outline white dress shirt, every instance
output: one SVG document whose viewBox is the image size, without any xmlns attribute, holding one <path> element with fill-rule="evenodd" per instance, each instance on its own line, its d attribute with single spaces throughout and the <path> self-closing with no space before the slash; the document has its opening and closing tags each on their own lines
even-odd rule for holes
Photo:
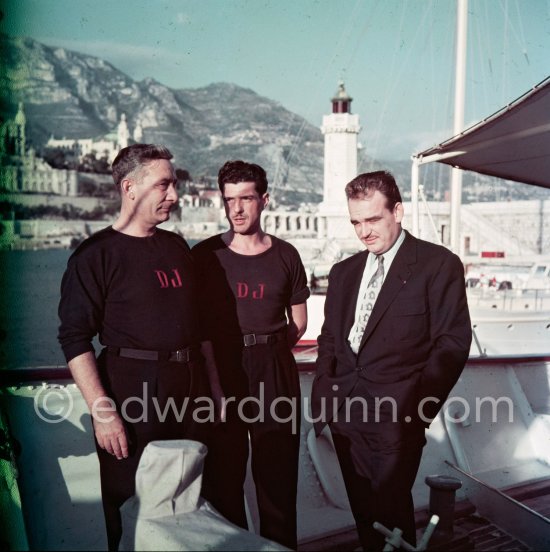
<svg viewBox="0 0 550 552">
<path fill-rule="evenodd" d="M 367 259 L 360 286 L 356 305 L 354 322 L 349 335 L 353 335 L 356 325 L 358 324 L 361 317 L 361 306 L 368 284 L 378 267 L 378 256 L 369 252 Z M 406 236 L 405 231 L 402 229 L 398 238 L 391 248 L 386 252 L 381 254 L 384 258 L 384 273 L 380 285 L 381 287 L 388 273 L 392 263 L 396 255 Z"/>
</svg>

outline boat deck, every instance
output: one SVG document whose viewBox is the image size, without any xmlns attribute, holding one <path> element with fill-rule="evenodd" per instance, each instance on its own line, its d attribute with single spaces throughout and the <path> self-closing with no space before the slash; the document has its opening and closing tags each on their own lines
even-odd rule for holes
<svg viewBox="0 0 550 552">
<path fill-rule="evenodd" d="M 469 500 L 464 500 L 456 505 L 455 510 L 454 538 L 444 543 L 432 545 L 428 549 L 436 551 L 442 550 L 446 551 L 461 550 L 490 551 L 518 551 L 535 550 L 511 535 L 506 529 L 479 515 Z M 517 486 L 507 490 L 506 494 L 546 518 L 550 518 L 550 478 L 538 482 Z M 428 519 L 428 514 L 425 510 L 417 513 L 417 525 L 421 535 Z"/>
<path fill-rule="evenodd" d="M 452 539 L 441 542 L 432 541 L 428 549 L 435 552 L 444 551 L 462 551 L 467 550 L 483 552 L 488 551 L 524 551 L 535 550 L 511 535 L 502 527 L 490 521 L 477 513 L 476 508 L 468 499 L 455 503 L 454 535 Z M 550 478 L 545 480 L 515 487 L 508 490 L 506 494 L 543 516 L 550 519 Z M 333 536 L 301 544 L 298 548 L 298 552 L 350 552 L 361 550 L 356 530 L 352 529 Z M 417 537 L 417 543 L 421 538 L 430 518 L 428 508 L 416 511 Z"/>
</svg>

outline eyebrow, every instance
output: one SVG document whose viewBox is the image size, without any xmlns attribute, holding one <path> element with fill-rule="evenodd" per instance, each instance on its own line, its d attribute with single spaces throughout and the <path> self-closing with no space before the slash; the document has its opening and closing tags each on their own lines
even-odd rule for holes
<svg viewBox="0 0 550 552">
<path fill-rule="evenodd" d="M 383 217 L 380 215 L 377 215 L 370 217 L 359 220 L 355 219 L 350 219 L 351 224 L 355 224 L 359 222 L 370 222 L 378 220 L 379 220 Z"/>
<path fill-rule="evenodd" d="M 257 197 L 253 194 L 255 193 L 248 193 L 248 194 L 227 196 L 228 195 L 223 195 L 223 199 L 225 200 L 232 199 L 240 198 L 241 199 L 252 198 Z"/>
</svg>

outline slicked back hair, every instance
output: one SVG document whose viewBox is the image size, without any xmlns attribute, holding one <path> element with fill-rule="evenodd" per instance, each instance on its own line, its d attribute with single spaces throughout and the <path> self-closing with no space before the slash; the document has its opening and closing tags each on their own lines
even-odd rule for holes
<svg viewBox="0 0 550 552">
<path fill-rule="evenodd" d="M 262 196 L 267 192 L 268 182 L 265 170 L 259 165 L 245 162 L 241 160 L 236 160 L 232 161 L 227 161 L 219 171 L 218 176 L 218 186 L 223 196 L 225 184 L 229 183 L 234 184 L 245 182 L 254 182 L 257 193 Z"/>
<path fill-rule="evenodd" d="M 121 149 L 112 163 L 112 176 L 119 193 L 122 180 L 130 175 L 133 175 L 149 162 L 162 159 L 170 160 L 174 157 L 169 150 L 164 146 L 152 144 L 141 144 L 137 143 Z"/>
<path fill-rule="evenodd" d="M 347 199 L 362 199 L 370 195 L 376 191 L 378 191 L 386 197 L 386 206 L 388 210 L 393 211 L 396 203 L 402 203 L 401 194 L 393 176 L 389 171 L 376 171 L 375 172 L 365 173 L 359 175 L 349 182 L 345 187 L 345 191 Z"/>
</svg>

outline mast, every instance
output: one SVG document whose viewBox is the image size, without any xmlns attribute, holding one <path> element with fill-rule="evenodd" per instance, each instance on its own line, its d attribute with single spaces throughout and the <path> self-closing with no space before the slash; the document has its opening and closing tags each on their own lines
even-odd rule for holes
<svg viewBox="0 0 550 552">
<path fill-rule="evenodd" d="M 456 54 L 455 83 L 455 94 L 454 117 L 453 136 L 458 135 L 464 129 L 465 80 L 466 74 L 467 40 L 467 30 L 468 0 L 457 0 L 457 31 Z M 461 251 L 460 234 L 460 218 L 462 187 L 462 170 L 453 168 L 451 174 L 451 202 L 450 225 L 450 244 L 451 248 L 455 253 L 460 255 Z"/>
</svg>

